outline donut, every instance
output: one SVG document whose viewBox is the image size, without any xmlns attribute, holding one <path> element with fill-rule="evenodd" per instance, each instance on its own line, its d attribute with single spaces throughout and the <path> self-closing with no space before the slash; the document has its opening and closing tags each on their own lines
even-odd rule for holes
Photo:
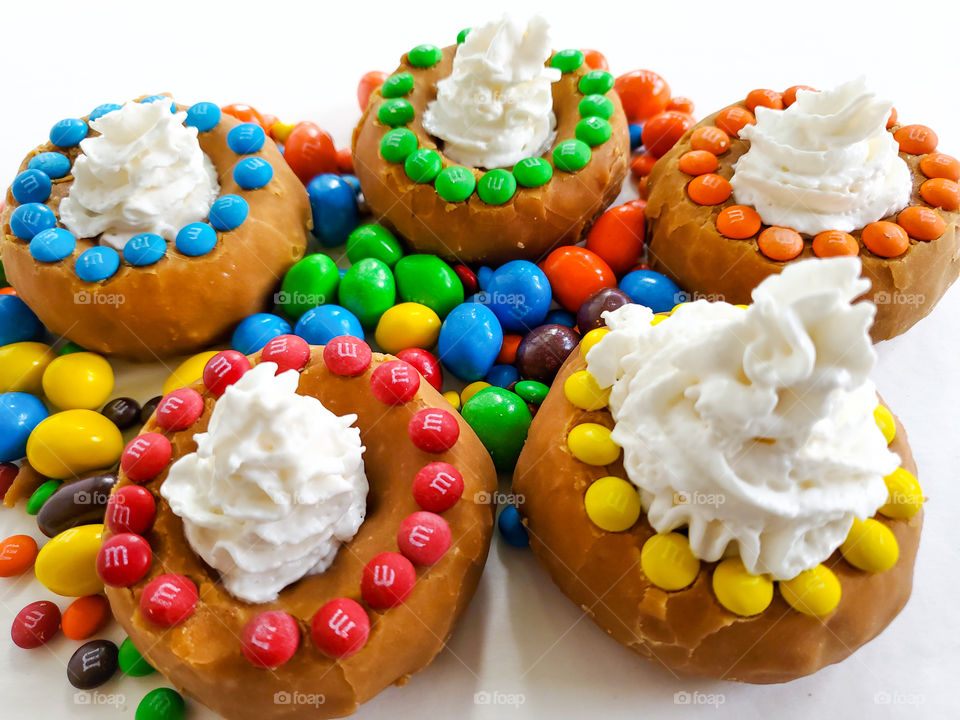
<svg viewBox="0 0 960 720">
<path fill-rule="evenodd" d="M 108 511 L 99 565 L 114 615 L 151 664 L 166 675 L 175 686 L 230 720 L 265 718 L 329 718 L 349 714 L 380 691 L 428 665 L 444 645 L 477 586 L 492 534 L 493 507 L 488 500 L 498 481 L 488 453 L 466 423 L 413 367 L 391 356 L 373 353 L 363 341 L 343 335 L 324 346 L 309 346 L 296 336 L 279 336 L 253 356 L 225 351 L 209 361 L 204 380 L 166 396 L 142 431 L 127 447 Z M 184 523 L 161 493 L 174 463 L 197 450 L 196 434 L 208 431 L 212 412 L 251 365 L 250 373 L 300 370 L 296 394 L 318 399 L 333 414 L 355 413 L 369 486 L 364 520 L 352 540 L 343 544 L 324 573 L 308 575 L 279 591 L 273 600 L 252 603 L 230 594 L 223 575 L 202 560 L 185 535 Z M 118 547 L 139 546 L 152 561 L 148 569 L 110 582 L 105 554 Z M 122 508 L 135 506 L 122 495 L 146 490 L 156 503 L 156 519 L 148 529 L 127 527 L 136 524 Z"/>
<path fill-rule="evenodd" d="M 804 676 L 844 659 L 883 630 L 905 605 L 911 593 L 913 569 L 923 518 L 915 464 L 904 429 L 880 399 L 873 415 L 891 450 L 899 456 L 900 466 L 887 480 L 888 503 L 865 522 L 856 519 L 845 542 L 816 567 L 784 582 L 749 574 L 736 554 L 711 563 L 693 556 L 685 527 L 658 533 L 649 522 L 647 501 L 641 509 L 635 486 L 628 482 L 623 452 L 609 437 L 616 423 L 605 400 L 584 403 L 582 381 L 588 371 L 585 357 L 608 330 L 598 327 L 566 361 L 534 420 L 514 474 L 513 489 L 535 555 L 559 588 L 617 642 L 675 672 L 750 683 L 780 683 Z M 743 610 L 721 593 L 732 575 L 763 587 L 768 596 L 755 607 Z M 861 550 L 874 550 L 884 543 L 900 547 L 893 566 L 866 568 L 854 538 L 856 528 L 863 529 Z M 596 524 L 604 511 L 612 513 L 619 526 Z M 673 505 L 702 501 L 674 493 Z M 677 320 L 664 315 L 656 316 L 665 326 Z"/>
<path fill-rule="evenodd" d="M 842 230 L 830 229 L 813 234 L 764 223 L 754 206 L 739 204 L 730 184 L 738 161 L 750 151 L 751 141 L 738 136 L 743 127 L 756 123 L 755 112 L 791 106 L 797 95 L 797 87 L 782 94 L 769 90 L 754 90 L 745 98 L 698 122 L 654 167 L 649 177 L 649 195 L 646 214 L 650 229 L 648 256 L 652 268 L 666 274 L 693 295 L 737 304 L 749 302 L 751 290 L 765 278 L 797 260 L 838 255 L 860 255 L 864 276 L 873 284 L 866 297 L 877 303 L 877 317 L 870 333 L 876 342 L 899 335 L 929 313 L 960 273 L 960 186 L 960 162 L 936 151 L 937 139 L 932 130 L 920 125 L 900 125 L 894 109 L 887 126 L 909 171 L 911 186 L 906 204 L 870 222 Z"/>
<path fill-rule="evenodd" d="M 556 246 L 577 243 L 604 209 L 616 199 L 627 172 L 630 150 L 626 118 L 609 72 L 586 68 L 581 50 L 565 50 L 553 54 L 547 64 L 562 71 L 561 78 L 551 85 L 556 126 L 556 139 L 542 155 L 521 160 L 510 169 L 466 167 L 445 156 L 443 142 L 426 132 L 421 119 L 429 103 L 437 97 L 437 83 L 451 74 L 457 48 L 423 45 L 404 55 L 397 70 L 372 94 L 353 136 L 354 167 L 366 201 L 375 218 L 399 234 L 415 250 L 465 262 L 501 263 L 515 259 L 539 260 Z"/>
<path fill-rule="evenodd" d="M 69 339 L 87 349 L 138 361 L 201 350 L 225 336 L 244 317 L 268 308 L 285 271 L 303 256 L 311 223 L 307 192 L 258 124 L 240 122 L 207 101 L 190 106 L 175 105 L 176 110 L 187 112 L 186 126 L 196 128 L 200 148 L 213 164 L 220 188 L 205 222 L 188 223 L 167 241 L 153 232 L 136 235 L 119 252 L 99 242 L 99 237 L 76 238 L 61 223 L 60 206 L 74 184 L 73 165 L 84 152 L 80 141 L 100 135 L 88 125 L 119 105 L 103 105 L 88 116 L 59 121 L 51 132 L 51 140 L 31 151 L 21 164 L 19 174 L 5 197 L 0 254 L 8 281 L 52 333 Z M 164 96 L 150 96 L 141 102 L 170 101 Z"/>
</svg>

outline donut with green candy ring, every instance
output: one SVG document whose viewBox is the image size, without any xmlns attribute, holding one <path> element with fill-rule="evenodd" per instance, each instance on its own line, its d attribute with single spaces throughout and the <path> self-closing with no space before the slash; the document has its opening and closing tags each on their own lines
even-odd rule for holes
<svg viewBox="0 0 960 720">
<path fill-rule="evenodd" d="M 587 68 L 582 51 L 571 49 L 554 52 L 546 64 L 561 71 L 561 79 L 551 84 L 557 132 L 549 147 L 539 156 L 524 158 L 511 167 L 495 168 L 466 167 L 445 155 L 442 140 L 429 134 L 421 124 L 425 108 L 437 95 L 437 83 L 451 73 L 457 44 L 441 49 L 425 43 L 412 48 L 380 89 L 373 92 L 353 136 L 354 167 L 366 200 L 375 217 L 412 250 L 463 262 L 499 263 L 520 258 L 537 261 L 557 246 L 577 243 L 600 214 L 616 199 L 627 173 L 630 154 L 627 121 L 609 72 Z M 467 30 L 458 35 L 458 44 L 464 41 Z"/>
</svg>

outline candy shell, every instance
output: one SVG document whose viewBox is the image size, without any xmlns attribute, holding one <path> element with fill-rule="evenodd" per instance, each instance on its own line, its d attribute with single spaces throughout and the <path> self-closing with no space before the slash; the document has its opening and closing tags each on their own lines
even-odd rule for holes
<svg viewBox="0 0 960 720">
<path fill-rule="evenodd" d="M 469 302 L 460 305 L 450 312 L 444 321 L 439 334 L 438 343 L 438 354 L 442 363 L 452 374 L 465 381 L 475 381 L 485 376 L 494 363 L 499 352 L 503 339 L 503 331 L 495 314 L 484 305 Z"/>
<path fill-rule="evenodd" d="M 86 409 L 71 409 L 51 415 L 36 425 L 27 442 L 26 455 L 32 467 L 45 476 L 58 479 L 68 478 L 93 470 L 112 466 L 118 460 L 123 449 L 123 438 L 116 426 L 98 412 Z"/>
<path fill-rule="evenodd" d="M 478 392 L 465 402 L 462 409 L 463 418 L 470 425 L 490 454 L 498 470 L 508 471 L 512 470 L 526 439 L 532 418 L 526 403 L 519 395 L 501 388 L 489 387 Z"/>
<path fill-rule="evenodd" d="M 43 343 L 26 341 L 13 343 L 0 347 L 0 393 L 13 392 L 21 392 L 40 395 L 42 377 L 46 368 L 56 356 L 50 346 Z"/>
<path fill-rule="evenodd" d="M 102 356 L 89 352 L 78 352 L 58 357 L 48 364 L 42 378 L 42 385 L 45 396 L 54 405 L 61 410 L 78 409 L 98 409 L 109 399 L 114 387 L 114 374 L 110 363 Z"/>
<path fill-rule="evenodd" d="M 650 270 L 636 270 L 626 275 L 620 282 L 619 288 L 629 297 L 632 302 L 648 307 L 655 313 L 668 312 L 678 304 L 686 301 L 686 296 L 675 283 L 663 274 Z"/>
<path fill-rule="evenodd" d="M 464 290 L 462 281 L 448 264 L 434 255 L 418 254 L 404 257 L 397 262 L 394 269 L 398 293 L 401 299 L 407 302 L 415 302 L 430 307 L 442 320 L 452 309 L 464 301 Z"/>
<path fill-rule="evenodd" d="M 313 234 L 326 246 L 331 247 L 341 245 L 346 242 L 348 237 L 358 224 L 358 211 L 357 199 L 352 187 L 337 174 L 323 173 L 313 178 L 306 187 L 313 216 Z"/>
<path fill-rule="evenodd" d="M 1 294 L 0 299 L 0 346 L 32 340 L 42 332 L 43 328 L 39 320 L 22 299 L 15 295 Z"/>
<path fill-rule="evenodd" d="M 104 526 L 100 524 L 92 524 L 69 529 L 53 538 L 42 547 L 36 559 L 35 571 L 38 581 L 55 594 L 73 597 L 79 597 L 100 593 L 103 588 L 103 583 L 96 572 L 97 560 Z"/>
<path fill-rule="evenodd" d="M 350 311 L 338 305 L 323 305 L 306 311 L 297 322 L 294 333 L 313 345 L 324 345 L 337 336 L 348 335 L 362 339 L 364 338 L 363 328 L 358 318 Z"/>
<path fill-rule="evenodd" d="M 37 426 L 48 417 L 48 412 L 42 401 L 33 395 L 20 392 L 9 392 L 0 394 L 0 462 L 9 462 L 25 457 L 29 438 Z"/>
<path fill-rule="evenodd" d="M 262 349 L 269 341 L 276 337 L 292 333 L 292 329 L 289 323 L 281 317 L 268 313 L 258 313 L 245 317 L 234 331 L 231 340 L 231 347 L 241 353 L 247 355 Z"/>
</svg>

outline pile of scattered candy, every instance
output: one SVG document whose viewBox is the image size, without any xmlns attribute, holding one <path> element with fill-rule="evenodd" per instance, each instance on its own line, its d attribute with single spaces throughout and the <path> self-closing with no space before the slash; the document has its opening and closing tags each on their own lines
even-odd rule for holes
<svg viewBox="0 0 960 720">
<path fill-rule="evenodd" d="M 560 367 L 585 334 L 602 325 L 601 313 L 633 301 L 660 313 L 668 312 L 685 298 L 675 283 L 643 264 L 646 203 L 641 198 L 607 210 L 592 227 L 584 245 L 557 248 L 538 264 L 518 259 L 498 267 L 453 265 L 434 255 L 405 253 L 399 239 L 385 226 L 362 222 L 365 207 L 348 148 L 337 148 L 329 135 L 313 122 L 286 123 L 244 104 L 231 104 L 220 111 L 262 128 L 306 187 L 312 210 L 315 236 L 323 250 L 303 257 L 284 277 L 272 312 L 250 315 L 237 326 L 230 340 L 234 356 L 257 352 L 279 336 L 295 335 L 317 345 L 341 336 L 373 339 L 378 347 L 414 367 L 436 390 L 444 392 L 444 372 L 462 382 L 442 394 L 479 435 L 500 471 L 512 470 L 532 420 Z M 115 374 L 106 358 L 52 338 L 11 287 L 0 289 L 0 473 L 0 495 L 11 508 L 21 498 L 49 540 L 41 549 L 29 535 L 15 535 L 0 542 L 0 577 L 18 577 L 33 568 L 39 581 L 52 592 L 76 599 L 62 612 L 56 603 L 38 600 L 19 612 L 10 632 L 20 648 L 39 648 L 61 632 L 80 643 L 67 667 L 68 680 L 79 689 L 92 689 L 108 681 L 118 669 L 133 677 L 154 672 L 128 638 L 120 645 L 94 637 L 110 619 L 109 606 L 101 593 L 107 568 L 96 569 L 104 523 L 122 538 L 139 538 L 151 528 L 156 507 L 151 494 L 135 486 L 124 487 L 122 501 L 108 501 L 124 451 L 124 431 L 135 432 L 167 398 L 204 376 L 215 350 L 188 357 L 169 375 L 161 394 L 141 404 L 129 397 L 112 398 Z M 691 101 L 670 95 L 669 86 L 655 73 L 639 69 L 616 78 L 616 86 L 631 124 L 632 167 L 642 197 L 650 168 L 693 123 Z M 138 720 L 184 717 L 184 698 L 166 687 L 146 694 L 135 713 Z M 521 548 L 529 543 L 515 507 L 501 511 L 497 524 L 505 542 Z M 362 77 L 357 92 L 361 108 L 387 74 L 373 71 Z M 607 60 L 598 51 L 584 50 L 587 65 L 597 70 L 608 70 Z M 413 489 L 422 508 L 431 509 L 437 499 L 422 495 L 430 489 L 415 479 Z M 135 561 L 138 545 L 122 548 Z M 430 436 L 411 440 L 427 443 L 444 441 Z M 130 578 L 112 578 L 112 584 L 125 584 Z"/>
</svg>

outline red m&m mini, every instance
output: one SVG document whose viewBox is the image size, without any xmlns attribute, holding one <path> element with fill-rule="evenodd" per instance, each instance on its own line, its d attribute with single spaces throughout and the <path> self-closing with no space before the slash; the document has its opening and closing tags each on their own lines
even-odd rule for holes
<svg viewBox="0 0 960 720">
<path fill-rule="evenodd" d="M 157 406 L 155 413 L 156 421 L 164 430 L 177 431 L 190 427 L 202 414 L 204 405 L 202 397 L 195 389 L 185 387 L 173 391 L 164 396 Z"/>
<path fill-rule="evenodd" d="M 227 388 L 238 380 L 250 369 L 250 364 L 246 356 L 236 350 L 226 350 L 216 354 L 207 363 L 203 372 L 203 381 L 206 386 L 216 397 L 220 397 Z"/>
<path fill-rule="evenodd" d="M 361 649 L 368 639 L 370 628 L 369 618 L 362 606 L 355 601 L 348 598 L 337 598 L 328 602 L 320 608 L 314 616 L 311 625 L 311 638 L 320 651 L 332 658 L 341 658 L 349 656 Z"/>
<path fill-rule="evenodd" d="M 403 555 L 393 552 L 385 552 L 376 556 L 365 565 L 361 582 L 361 590 L 364 600 L 370 607 L 380 610 L 394 607 L 404 602 L 412 591 L 416 580 L 416 573 L 413 564 Z"/>
<path fill-rule="evenodd" d="M 352 336 L 339 336 L 332 339 L 324 346 L 323 355 L 324 362 L 330 371 L 338 375 L 351 377 L 361 374 L 369 367 L 372 357 L 372 352 L 369 346 L 364 341 Z"/>
<path fill-rule="evenodd" d="M 453 506 L 462 496 L 464 485 L 461 473 L 453 466 L 444 462 L 434 462 L 428 464 L 417 473 L 412 484 L 412 490 L 415 501 L 424 510 L 436 513 L 444 512 Z"/>
<path fill-rule="evenodd" d="M 416 369 L 408 363 L 401 360 L 393 360 L 385 363 L 377 367 L 373 372 L 370 380 L 371 392 L 379 401 L 392 405 L 401 405 L 412 399 L 418 391 L 420 382 L 420 375 Z"/>
<path fill-rule="evenodd" d="M 310 356 L 310 348 L 306 341 L 298 336 L 289 334 L 276 337 L 269 341 L 261 350 L 260 362 L 272 362 L 278 365 L 277 373 L 292 369 L 299 371 L 304 368 Z"/>
<path fill-rule="evenodd" d="M 267 611 L 255 616 L 244 628 L 241 640 L 243 654 L 252 665 L 264 668 L 275 668 L 287 662 L 294 654 L 299 647 L 300 639 L 299 627 L 295 619 L 284 611 Z"/>
<path fill-rule="evenodd" d="M 446 410 L 434 408 L 425 408 L 414 414 L 408 425 L 408 433 L 412 442 L 417 448 L 426 452 L 435 453 L 443 452 L 454 446 L 459 436 L 459 425 L 455 417 Z"/>
<path fill-rule="evenodd" d="M 28 649 L 36 648 L 47 643 L 59 632 L 61 624 L 61 613 L 59 608 L 55 603 L 48 601 L 37 601 L 27 605 L 15 616 L 11 629 L 11 637 L 15 645 L 21 648 Z"/>
<path fill-rule="evenodd" d="M 130 533 L 122 533 L 113 536 L 104 542 L 97 555 L 97 573 L 106 585 L 117 587 L 129 587 L 144 577 L 152 564 L 152 552 L 148 543 L 141 536 Z"/>
<path fill-rule="evenodd" d="M 120 464 L 122 470 L 132 480 L 136 482 L 143 482 L 153 478 L 160 473 L 170 460 L 172 451 L 171 444 L 166 437 L 158 433 L 144 433 L 131 440 L 123 451 Z"/>
<path fill-rule="evenodd" d="M 434 513 L 425 511 L 419 511 L 409 515 L 401 522 L 398 534 L 398 546 L 402 553 L 416 565 L 432 565 L 442 558 L 451 545 L 451 532 L 448 524 L 442 517 Z"/>
<path fill-rule="evenodd" d="M 154 624 L 163 627 L 171 627 L 184 621 L 194 612 L 198 599 L 198 591 L 196 585 L 186 576 L 175 574 L 164 574 L 155 578 L 146 585 L 140 597 L 140 610 L 144 617 Z"/>
<path fill-rule="evenodd" d="M 156 502 L 152 494 L 145 488 L 135 485 L 127 485 L 116 490 L 109 498 L 105 515 L 105 523 L 112 533 L 133 533 L 141 535 L 149 530 L 153 524 L 156 512 Z"/>
</svg>

